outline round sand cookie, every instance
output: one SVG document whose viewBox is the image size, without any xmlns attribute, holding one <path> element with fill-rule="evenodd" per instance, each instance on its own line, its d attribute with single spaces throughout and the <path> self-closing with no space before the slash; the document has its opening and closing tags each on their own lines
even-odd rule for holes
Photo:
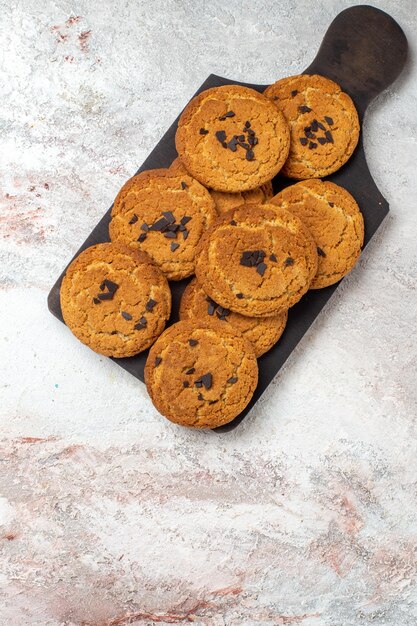
<svg viewBox="0 0 417 626">
<path fill-rule="evenodd" d="M 298 218 L 288 211 L 269 204 L 259 205 L 247 204 L 220 216 L 204 235 L 197 252 L 196 275 L 203 289 L 215 302 L 238 313 L 252 317 L 267 317 L 276 315 L 294 305 L 308 289 L 317 271 L 317 251 L 316 246 L 308 230 Z"/>
<path fill-rule="evenodd" d="M 234 312 L 220 306 L 206 294 L 195 278 L 187 286 L 183 293 L 180 306 L 180 320 L 197 319 L 196 323 L 202 320 L 218 319 L 239 332 L 252 343 L 257 357 L 259 357 L 270 349 L 279 339 L 284 331 L 288 315 L 287 311 L 272 317 L 249 317 Z"/>
<path fill-rule="evenodd" d="M 145 369 L 145 380 L 149 394 L 157 410 L 168 419 L 178 424 L 198 428 L 214 428 L 230 422 L 246 407 L 252 396 L 257 384 L 258 376 L 258 367 L 252 344 L 239 333 L 219 322 L 205 322 L 193 320 L 179 322 L 169 327 L 161 336 L 150 350 Z"/>
<path fill-rule="evenodd" d="M 210 194 L 214 201 L 217 212 L 221 214 L 231 209 L 246 203 L 264 204 L 267 201 L 274 196 L 272 182 L 268 180 L 268 182 L 252 190 L 234 193 L 230 193 L 212 190 L 209 189 Z M 187 171 L 178 156 L 171 164 L 170 169 L 187 173 Z"/>
<path fill-rule="evenodd" d="M 256 188 L 272 179 L 279 171 L 287 158 L 289 149 L 289 129 L 284 117 L 277 107 L 268 98 L 252 89 L 236 85 L 229 85 L 206 90 L 191 100 L 180 117 L 175 140 L 177 151 L 186 169 L 205 186 L 218 191 L 229 192 L 239 192 Z"/>
<path fill-rule="evenodd" d="M 68 267 L 61 286 L 60 299 L 64 321 L 78 339 L 95 351 L 106 356 L 119 357 L 133 356 L 149 347 L 162 332 L 170 315 L 171 305 L 171 293 L 165 276 L 152 262 L 148 255 L 119 244 L 104 243 L 87 248 Z"/>
<path fill-rule="evenodd" d="M 291 133 L 290 153 L 281 173 L 287 177 L 299 179 L 324 177 L 339 169 L 351 156 L 357 144 L 360 130 L 358 115 L 352 99 L 334 82 L 322 76 L 316 75 L 297 75 L 280 80 L 267 88 L 264 93 L 269 98 L 274 101 L 283 113 L 290 127 Z"/>
<path fill-rule="evenodd" d="M 164 169 L 147 170 L 130 179 L 122 188 L 116 198 L 112 211 L 112 217 L 109 230 L 112 241 L 119 241 L 130 246 L 147 252 L 166 275 L 169 280 L 179 280 L 194 273 L 196 247 L 204 231 L 213 221 L 217 215 L 213 201 L 208 191 L 197 181 L 189 175 Z"/>
<path fill-rule="evenodd" d="M 301 219 L 310 232 L 317 245 L 318 255 L 318 270 L 310 288 L 315 289 L 322 288 L 337 282 L 353 268 L 360 255 L 364 237 L 364 223 L 362 215 L 356 202 L 349 192 L 343 188 L 329 181 L 313 180 L 307 180 L 288 187 L 275 196 L 270 202 L 289 211 Z"/>
</svg>

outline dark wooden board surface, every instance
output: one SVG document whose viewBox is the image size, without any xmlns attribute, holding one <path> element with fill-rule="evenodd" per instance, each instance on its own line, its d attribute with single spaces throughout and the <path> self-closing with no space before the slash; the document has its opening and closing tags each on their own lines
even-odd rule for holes
<svg viewBox="0 0 417 626">
<path fill-rule="evenodd" d="M 317 73 L 333 79 L 352 97 L 357 108 L 361 123 L 369 102 L 397 78 L 404 66 L 407 54 L 407 40 L 399 25 L 387 14 L 373 7 L 360 5 L 345 10 L 336 17 L 328 29 L 315 59 L 304 73 L 308 74 Z M 236 427 L 263 393 L 334 292 L 337 284 L 324 289 L 310 291 L 290 310 L 287 326 L 279 342 L 267 353 L 259 359 L 259 383 L 252 400 L 246 409 L 232 422 L 215 430 L 222 432 L 228 431 Z M 379 191 L 370 174 L 366 161 L 361 137 L 357 148 L 347 164 L 328 179 L 346 188 L 356 199 L 364 216 L 365 224 L 365 245 L 369 242 L 389 211 L 388 204 Z M 154 149 L 137 171 L 169 166 L 176 155 L 174 140 L 178 117 Z M 110 208 L 74 256 L 89 246 L 109 240 L 108 227 L 111 212 Z M 134 357 L 113 360 L 142 382 L 147 351 Z M 210 74 L 198 90 L 197 94 L 208 88 L 228 84 L 242 84 L 262 92 L 267 86 L 235 81 Z M 63 322 L 59 294 L 65 269 L 53 287 L 48 297 L 49 310 Z M 171 283 L 173 302 L 172 323 L 178 320 L 178 306 L 182 292 L 189 279 Z M 278 175 L 273 182 L 275 192 L 295 182 Z M 283 76 L 276 75 L 276 81 Z"/>
</svg>

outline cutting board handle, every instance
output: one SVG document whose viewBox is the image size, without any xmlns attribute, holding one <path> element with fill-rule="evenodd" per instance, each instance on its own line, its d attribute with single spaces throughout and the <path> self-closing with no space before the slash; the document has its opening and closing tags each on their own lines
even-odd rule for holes
<svg viewBox="0 0 417 626">
<path fill-rule="evenodd" d="M 320 73 L 332 79 L 351 95 L 362 117 L 370 101 L 387 87 L 398 77 L 406 62 L 408 44 L 404 33 L 399 25 L 391 16 L 379 9 L 366 5 L 357 5 L 349 8 L 339 13 L 328 28 L 318 52 L 314 60 L 304 73 Z"/>
</svg>

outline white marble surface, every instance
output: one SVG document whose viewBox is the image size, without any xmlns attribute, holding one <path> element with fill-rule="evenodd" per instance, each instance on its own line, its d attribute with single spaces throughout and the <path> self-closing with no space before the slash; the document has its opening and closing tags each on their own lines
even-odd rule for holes
<svg viewBox="0 0 417 626">
<path fill-rule="evenodd" d="M 244 0 L 156 0 L 1 0 L 0 5 L 2 44 L 1 76 L 0 351 L 0 626 L 104 626 L 195 623 L 199 625 L 414 626 L 417 622 L 416 420 L 417 308 L 417 73 L 415 59 L 417 8 L 415 0 L 387 0 L 373 3 L 391 13 L 402 25 L 410 41 L 410 60 L 401 78 L 371 106 L 364 124 L 365 151 L 375 180 L 392 208 L 389 216 L 351 274 L 241 427 L 229 434 L 190 432 L 166 422 L 153 408 L 142 385 L 112 363 L 77 343 L 66 328 L 47 312 L 46 297 L 51 284 L 111 202 L 120 186 L 142 161 L 208 73 L 263 83 L 303 70 L 313 58 L 329 21 L 351 3 L 343 0 Z"/>
</svg>

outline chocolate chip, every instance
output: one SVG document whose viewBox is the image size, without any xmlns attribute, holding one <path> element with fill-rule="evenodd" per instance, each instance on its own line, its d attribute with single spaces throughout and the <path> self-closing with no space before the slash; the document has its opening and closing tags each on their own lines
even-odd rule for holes
<svg viewBox="0 0 417 626">
<path fill-rule="evenodd" d="M 110 292 L 105 292 L 107 293 L 101 293 L 97 296 L 100 301 L 108 300 L 112 300 L 114 296 L 114 293 Z"/>
<path fill-rule="evenodd" d="M 244 294 L 242 293 L 237 293 L 236 296 L 238 299 L 242 299 L 244 298 Z"/>
<path fill-rule="evenodd" d="M 212 387 L 212 374 L 210 373 L 206 373 L 201 377 L 201 381 L 207 391 L 208 390 Z"/>
<path fill-rule="evenodd" d="M 235 384 L 238 380 L 238 378 L 236 377 L 232 377 L 227 380 L 227 382 L 230 384 Z"/>
<path fill-rule="evenodd" d="M 259 265 L 264 259 L 266 255 L 265 251 L 259 250 L 255 250 L 253 251 L 244 251 L 241 256 L 240 264 L 247 267 L 253 267 Z"/>
<path fill-rule="evenodd" d="M 284 262 L 284 266 L 292 266 L 294 264 L 294 260 L 290 257 L 287 257 L 285 261 Z"/>
<path fill-rule="evenodd" d="M 212 374 L 210 373 L 206 373 L 197 380 L 194 383 L 197 388 L 201 388 L 203 385 L 207 391 L 208 390 L 212 387 Z"/>
<path fill-rule="evenodd" d="M 232 111 L 228 111 L 225 115 L 218 118 L 219 120 L 223 121 L 227 118 L 234 117 L 235 115 L 236 114 Z"/>
<path fill-rule="evenodd" d="M 143 326 L 146 326 L 147 325 L 147 321 L 145 317 L 143 316 L 142 316 L 139 321 Z"/>
<path fill-rule="evenodd" d="M 93 299 L 93 303 L 96 304 L 100 304 L 101 302 L 99 298 L 95 297 Z"/>
<path fill-rule="evenodd" d="M 225 141 L 223 142 L 222 143 L 222 147 L 226 149 L 227 149 L 228 146 L 226 141 Z"/>
<path fill-rule="evenodd" d="M 309 149 L 316 149 L 317 147 L 317 143 L 310 141 L 309 144 Z"/>
<path fill-rule="evenodd" d="M 328 116 L 324 116 L 324 118 L 328 125 L 333 125 L 333 123 L 334 123 L 332 118 Z"/>
<path fill-rule="evenodd" d="M 219 131 L 216 131 L 215 135 L 219 142 L 221 143 L 225 142 L 226 138 L 226 132 L 223 130 Z"/>
<path fill-rule="evenodd" d="M 214 314 L 215 308 L 214 304 L 209 302 L 207 311 L 208 315 L 212 316 Z"/>
<path fill-rule="evenodd" d="M 311 124 L 311 129 L 313 132 L 317 132 L 318 128 L 318 121 L 315 119 L 314 119 Z"/>
<path fill-rule="evenodd" d="M 291 92 L 291 96 L 294 97 L 298 94 L 298 90 L 292 90 Z"/>
<path fill-rule="evenodd" d="M 267 268 L 267 266 L 264 262 L 260 262 L 262 263 L 258 264 L 256 269 L 257 273 L 263 276 Z"/>
<path fill-rule="evenodd" d="M 242 254 L 242 258 L 240 260 L 240 265 L 247 267 L 253 267 L 252 259 L 250 258 L 244 258 Z"/>
<path fill-rule="evenodd" d="M 252 136 L 249 136 L 248 139 L 248 144 L 253 147 L 254 146 L 257 144 L 257 138 Z"/>
<path fill-rule="evenodd" d="M 325 133 L 326 138 L 329 143 L 334 143 L 333 137 L 331 131 L 327 130 Z"/>
<path fill-rule="evenodd" d="M 101 283 L 100 288 L 102 290 L 106 287 L 109 291 L 110 292 L 114 294 L 116 292 L 119 287 L 119 285 L 108 279 L 106 279 Z"/>
<path fill-rule="evenodd" d="M 130 225 L 135 224 L 138 220 L 138 216 L 135 214 L 134 214 L 129 222 Z"/>
<path fill-rule="evenodd" d="M 254 130 L 249 128 L 247 131 L 247 133 L 249 137 L 252 136 L 252 137 L 255 136 L 255 132 Z"/>
<path fill-rule="evenodd" d="M 275 254 L 271 254 L 269 257 L 270 260 L 274 262 L 277 262 L 277 258 Z"/>
<path fill-rule="evenodd" d="M 145 233 L 141 233 L 139 237 L 138 238 L 138 242 L 142 243 L 147 237 L 147 234 Z"/>
<path fill-rule="evenodd" d="M 122 311 L 121 316 L 122 314 L 122 316 L 125 320 L 130 321 L 132 318 L 132 314 L 131 316 L 128 312 Z"/>
<path fill-rule="evenodd" d="M 183 238 L 185 241 L 188 237 L 189 233 L 190 232 L 186 230 L 184 231 L 183 232 Z"/>
<path fill-rule="evenodd" d="M 177 236 L 176 232 L 171 230 L 164 233 L 164 237 L 169 238 L 176 238 Z"/>
<path fill-rule="evenodd" d="M 151 312 L 152 311 L 154 307 L 157 303 L 155 300 L 151 299 L 150 298 L 145 307 L 147 311 Z"/>
<path fill-rule="evenodd" d="M 246 121 L 244 125 L 246 129 L 247 129 L 251 128 L 251 124 L 250 121 Z"/>
<path fill-rule="evenodd" d="M 188 340 L 189 345 L 193 347 L 197 345 L 198 343 L 198 341 L 194 339 L 189 339 L 189 342 Z"/>
<path fill-rule="evenodd" d="M 158 220 L 151 226 L 150 226 L 149 230 L 154 231 L 162 231 L 168 226 L 170 222 L 164 217 Z"/>
<path fill-rule="evenodd" d="M 273 98 L 272 99 L 276 101 L 277 100 L 279 100 L 279 97 L 277 96 L 273 96 Z"/>
<path fill-rule="evenodd" d="M 149 231 L 149 227 L 147 223 L 143 223 L 140 228 L 143 231 L 147 232 Z"/>
<path fill-rule="evenodd" d="M 185 375 L 190 375 L 194 373 L 195 372 L 195 368 L 193 367 L 189 369 L 185 372 L 187 374 Z"/>
<path fill-rule="evenodd" d="M 141 330 L 145 328 L 146 327 L 146 323 L 145 325 L 140 322 L 139 322 L 134 325 L 134 330 Z"/>
<path fill-rule="evenodd" d="M 209 133 L 209 131 L 203 128 L 199 128 L 201 129 L 199 131 L 200 135 L 205 135 Z"/>
<path fill-rule="evenodd" d="M 185 381 L 187 380 L 183 381 L 183 384 L 184 388 L 188 388 L 190 385 L 189 381 Z"/>
<path fill-rule="evenodd" d="M 188 216 L 185 216 L 181 218 L 180 223 L 180 224 L 184 225 L 188 223 L 192 218 Z"/>
<path fill-rule="evenodd" d="M 118 334 L 118 331 L 116 330 L 114 330 L 109 334 L 114 335 Z"/>
<path fill-rule="evenodd" d="M 324 131 L 325 130 L 325 126 L 322 123 L 317 121 L 318 128 Z"/>
<path fill-rule="evenodd" d="M 188 186 L 183 180 L 181 183 L 181 188 L 184 190 L 188 188 Z"/>
<path fill-rule="evenodd" d="M 318 137 L 317 139 L 320 144 L 323 145 L 327 143 L 327 139 L 324 137 Z"/>
<path fill-rule="evenodd" d="M 308 141 L 309 140 L 305 137 L 300 137 L 302 138 L 299 138 L 300 143 L 304 146 L 307 145 Z"/>
<path fill-rule="evenodd" d="M 319 247 L 317 247 L 317 251 L 318 255 L 322 257 L 326 257 L 326 253 Z"/>
<path fill-rule="evenodd" d="M 158 357 L 155 358 L 154 366 L 157 367 L 158 367 L 158 365 L 162 362 L 162 358 L 158 356 Z"/>
<path fill-rule="evenodd" d="M 179 249 L 180 244 L 173 242 L 172 244 L 171 242 L 170 248 L 173 253 L 178 247 Z"/>
<path fill-rule="evenodd" d="M 231 139 L 227 144 L 227 146 L 232 152 L 236 152 L 237 150 L 237 143 L 235 139 Z"/>
<path fill-rule="evenodd" d="M 334 203 L 332 202 L 328 202 L 328 203 L 330 207 L 334 207 Z"/>
<path fill-rule="evenodd" d="M 237 225 L 236 221 L 232 219 L 230 222 L 230 225 L 235 226 Z"/>
<path fill-rule="evenodd" d="M 239 146 L 240 146 L 246 150 L 249 150 L 250 148 L 250 147 L 249 143 L 243 142 L 239 142 Z"/>
<path fill-rule="evenodd" d="M 302 113 L 306 113 L 311 112 L 312 109 L 305 105 L 303 105 L 299 107 L 299 111 Z"/>
<path fill-rule="evenodd" d="M 199 401 L 203 401 L 204 399 L 204 398 L 200 392 L 198 395 L 198 399 Z"/>
<path fill-rule="evenodd" d="M 168 224 L 173 224 L 175 221 L 175 217 L 171 211 L 166 211 L 162 212 L 162 214 L 165 218 L 167 220 Z"/>
<path fill-rule="evenodd" d="M 101 293 L 97 295 L 97 298 L 102 301 L 105 300 L 112 300 L 114 296 L 114 295 L 119 287 L 117 284 L 107 279 L 105 279 L 100 285 L 100 290 L 102 290 L 103 291 L 106 287 L 109 291 L 105 293 Z"/>
<path fill-rule="evenodd" d="M 252 161 L 254 158 L 254 154 L 253 150 L 249 149 L 246 153 L 246 158 L 248 161 Z"/>
<path fill-rule="evenodd" d="M 175 232 L 179 230 L 181 225 L 176 223 L 172 223 L 167 226 L 166 230 L 169 231 Z"/>
<path fill-rule="evenodd" d="M 316 135 L 315 134 L 310 131 L 312 130 L 305 130 L 305 134 L 307 138 L 311 139 L 315 139 L 316 137 Z"/>
</svg>

